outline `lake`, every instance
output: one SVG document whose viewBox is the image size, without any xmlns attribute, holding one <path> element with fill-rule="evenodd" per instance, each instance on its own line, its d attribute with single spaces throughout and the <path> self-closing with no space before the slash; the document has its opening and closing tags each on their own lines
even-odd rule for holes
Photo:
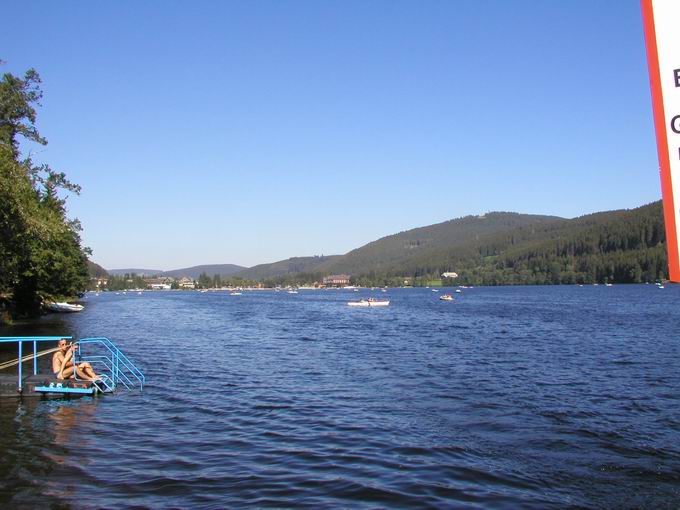
<svg viewBox="0 0 680 510">
<path fill-rule="evenodd" d="M 676 508 L 680 499 L 680 286 L 616 285 L 476 288 L 464 290 L 453 302 L 440 301 L 430 289 L 300 291 L 298 295 L 259 290 L 232 297 L 225 292 L 155 292 L 88 295 L 81 314 L 47 316 L 35 322 L 0 330 L 0 335 L 41 335 L 106 336 L 118 344 L 144 371 L 148 382 L 143 392 L 124 392 L 96 398 L 43 401 L 32 399 L 0 401 L 0 507 L 117 508 L 206 508 L 270 507 L 345 508 L 638 508 Z M 390 298 L 391 306 L 382 309 L 350 308 L 346 301 L 370 296 Z"/>
</svg>

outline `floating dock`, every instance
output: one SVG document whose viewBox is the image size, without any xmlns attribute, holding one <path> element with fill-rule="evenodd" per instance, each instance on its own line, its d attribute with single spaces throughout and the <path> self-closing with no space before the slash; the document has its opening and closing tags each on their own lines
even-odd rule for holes
<svg viewBox="0 0 680 510">
<path fill-rule="evenodd" d="M 0 398 L 11 397 L 69 397 L 112 393 L 121 388 L 142 390 L 145 382 L 145 376 L 137 367 L 115 344 L 105 337 L 87 338 L 74 342 L 78 346 L 73 362 L 77 364 L 88 361 L 101 380 L 93 381 L 80 379 L 76 377 L 68 379 L 59 379 L 51 373 L 41 375 L 38 370 L 38 358 L 56 352 L 54 344 L 62 340 L 71 340 L 73 337 L 61 336 L 52 337 L 0 337 L 0 344 L 17 343 L 18 359 L 0 364 Z M 44 347 L 49 341 L 53 348 L 38 352 L 39 343 Z M 27 363 L 32 364 L 32 369 L 27 374 L 23 367 Z M 16 367 L 16 374 L 5 373 L 6 369 Z M 25 354 L 27 349 L 30 354 Z"/>
</svg>

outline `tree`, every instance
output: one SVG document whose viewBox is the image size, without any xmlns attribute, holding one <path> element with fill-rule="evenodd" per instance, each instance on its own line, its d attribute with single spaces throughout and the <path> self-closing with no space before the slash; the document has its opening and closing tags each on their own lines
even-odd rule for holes
<svg viewBox="0 0 680 510">
<path fill-rule="evenodd" d="M 221 288 L 222 286 L 221 276 L 219 274 L 215 274 L 213 277 L 213 279 L 212 286 L 215 288 Z"/>
<path fill-rule="evenodd" d="M 59 195 L 60 191 L 79 193 L 81 189 L 68 181 L 64 173 L 53 171 L 47 164 L 35 165 L 30 156 L 21 157 L 20 139 L 44 145 L 48 142 L 39 134 L 35 124 L 37 115 L 35 109 L 42 97 L 39 74 L 30 68 L 22 79 L 6 72 L 0 81 L 0 301 L 11 308 L 15 315 L 33 315 L 39 313 L 41 302 L 79 295 L 86 289 L 88 281 L 87 260 L 88 250 L 81 248 L 80 222 L 66 218 L 65 199 Z"/>
<path fill-rule="evenodd" d="M 198 282 L 198 286 L 201 288 L 208 288 L 212 286 L 212 279 L 204 272 L 203 272 L 199 275 Z"/>
</svg>

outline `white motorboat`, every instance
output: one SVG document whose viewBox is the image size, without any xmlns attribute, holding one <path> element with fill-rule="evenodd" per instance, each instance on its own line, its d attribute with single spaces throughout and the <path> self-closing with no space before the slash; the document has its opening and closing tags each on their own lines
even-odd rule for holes
<svg viewBox="0 0 680 510">
<path fill-rule="evenodd" d="M 449 294 L 445 294 L 439 297 L 440 300 L 448 301 L 452 301 L 455 299 Z"/>
<path fill-rule="evenodd" d="M 236 292 L 232 292 L 231 291 L 230 296 L 238 296 L 242 295 L 242 292 L 234 291 Z"/>
<path fill-rule="evenodd" d="M 463 292 L 459 289 L 456 289 L 455 292 L 457 293 L 461 293 Z"/>
<path fill-rule="evenodd" d="M 56 303 L 47 303 L 46 307 L 49 311 L 63 313 L 70 313 L 79 312 L 83 310 L 84 306 L 76 304 L 71 304 L 64 302 Z"/>
<path fill-rule="evenodd" d="M 388 300 L 380 300 L 372 298 L 367 299 L 363 299 L 358 301 L 351 301 L 347 303 L 349 306 L 358 307 L 381 307 L 388 306 L 391 302 Z"/>
<path fill-rule="evenodd" d="M 290 290 L 286 292 L 289 294 L 298 294 L 298 291 L 296 290 Z"/>
</svg>

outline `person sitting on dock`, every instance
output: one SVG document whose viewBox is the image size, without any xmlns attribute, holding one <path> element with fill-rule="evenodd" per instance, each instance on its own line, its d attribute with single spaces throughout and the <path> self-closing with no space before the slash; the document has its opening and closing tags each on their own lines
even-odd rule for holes
<svg viewBox="0 0 680 510">
<path fill-rule="evenodd" d="M 77 377 L 81 379 L 94 381 L 99 379 L 89 363 L 85 362 L 74 366 L 73 358 L 75 351 L 78 347 L 77 345 L 67 345 L 67 341 L 63 339 L 58 342 L 59 350 L 54 353 L 52 360 L 52 368 L 56 378 L 63 379 L 68 379 Z"/>
</svg>

